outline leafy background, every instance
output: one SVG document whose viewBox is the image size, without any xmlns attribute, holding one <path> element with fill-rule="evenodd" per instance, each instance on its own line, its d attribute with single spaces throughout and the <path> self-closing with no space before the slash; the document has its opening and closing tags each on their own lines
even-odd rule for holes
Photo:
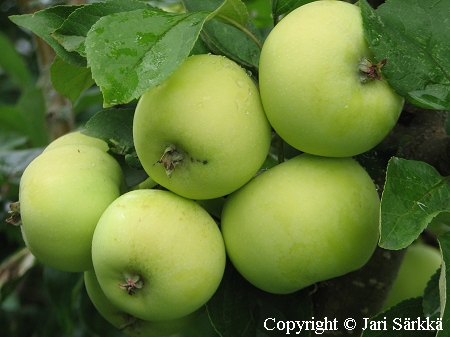
<svg viewBox="0 0 450 337">
<path fill-rule="evenodd" d="M 19 179 L 25 167 L 52 140 L 69 131 L 84 127 L 84 132 L 108 140 L 112 151 L 123 165 L 130 187 L 145 179 L 134 150 L 130 128 L 136 99 L 152 86 L 164 80 L 188 55 L 211 52 L 224 55 L 236 61 L 257 78 L 260 47 L 272 26 L 293 9 L 311 1 L 305 0 L 234 0 L 136 1 L 110 0 L 88 4 L 72 0 L 70 8 L 57 1 L 43 3 L 32 1 L 18 2 L 7 0 L 0 4 L 0 215 L 0 336 L 123 336 L 104 321 L 93 308 L 84 289 L 81 275 L 60 272 L 41 265 L 27 253 L 18 228 L 6 223 L 10 202 L 17 200 Z M 229 264 L 221 286 L 192 330 L 184 332 L 184 336 L 218 336 L 216 330 L 223 336 L 278 336 L 276 330 L 270 333 L 263 329 L 262 319 L 269 316 L 284 319 L 308 319 L 314 311 L 315 317 L 363 317 L 356 312 L 365 305 L 369 313 L 378 314 L 403 256 L 405 248 L 418 238 L 441 249 L 444 266 L 450 259 L 450 238 L 448 231 L 450 204 L 449 188 L 450 164 L 447 114 L 450 104 L 450 42 L 449 38 L 450 2 L 446 0 L 390 0 L 385 2 L 360 0 L 366 38 L 378 61 L 388 60 L 382 71 L 384 77 L 407 101 L 401 118 L 391 134 L 375 149 L 357 157 L 376 182 L 382 195 L 380 236 L 380 246 L 369 263 L 361 270 L 290 295 L 276 296 L 262 292 L 248 284 Z M 445 328 L 449 319 L 446 291 L 448 268 L 442 268 L 430 281 L 423 297 L 405 302 L 374 317 L 441 317 Z M 373 277 L 385 285 L 380 288 L 367 288 L 363 293 L 352 286 Z M 284 144 L 284 157 L 291 158 L 297 152 Z M 379 336 L 381 332 L 365 331 L 363 336 Z M 204 205 L 212 212 L 221 206 L 216 204 Z M 279 147 L 274 140 L 273 157 L 278 156 Z M 41 37 L 51 48 L 34 38 L 31 32 Z M 383 331 L 383 335 L 399 336 L 399 332 Z M 435 332 L 421 332 L 416 335 L 435 335 Z"/>
</svg>

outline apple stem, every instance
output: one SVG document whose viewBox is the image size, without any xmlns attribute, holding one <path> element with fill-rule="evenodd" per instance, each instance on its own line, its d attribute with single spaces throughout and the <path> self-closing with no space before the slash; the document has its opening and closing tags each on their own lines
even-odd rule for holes
<svg viewBox="0 0 450 337">
<path fill-rule="evenodd" d="M 134 280 L 130 277 L 127 278 L 127 283 L 122 284 L 118 284 L 121 289 L 127 290 L 127 291 L 129 295 L 133 295 L 136 291 L 135 289 L 141 289 L 143 285 L 143 282 L 139 279 L 139 275 L 134 278 Z"/>
<path fill-rule="evenodd" d="M 360 79 L 361 83 L 366 83 L 370 81 L 375 79 L 379 80 L 383 80 L 380 74 L 381 72 L 381 68 L 386 64 L 387 60 L 386 58 L 378 63 L 374 64 L 369 60 L 365 58 L 362 58 L 358 66 L 358 70 L 359 70 L 361 74 Z"/>
<path fill-rule="evenodd" d="M 16 226 L 20 226 L 22 224 L 20 210 L 20 202 L 18 201 L 16 202 L 12 202 L 9 207 L 10 207 L 10 210 L 7 212 L 12 215 L 10 217 L 6 219 L 6 222 L 10 223 Z"/>
<path fill-rule="evenodd" d="M 184 158 L 184 155 L 178 151 L 174 145 L 169 145 L 165 150 L 162 156 L 157 162 L 158 163 L 162 163 L 164 166 L 166 173 L 169 178 L 171 177 L 173 172 L 178 165 L 181 164 Z"/>
</svg>

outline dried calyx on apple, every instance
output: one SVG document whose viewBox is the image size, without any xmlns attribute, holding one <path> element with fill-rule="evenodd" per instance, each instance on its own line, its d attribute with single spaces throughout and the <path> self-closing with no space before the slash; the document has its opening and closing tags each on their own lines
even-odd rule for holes
<svg viewBox="0 0 450 337">
<path fill-rule="evenodd" d="M 136 291 L 136 289 L 140 289 L 142 288 L 144 284 L 140 277 L 138 275 L 131 277 L 127 277 L 126 282 L 127 283 L 119 284 L 119 286 L 120 288 L 126 290 L 128 290 L 127 291 L 129 295 L 133 295 Z"/>
<path fill-rule="evenodd" d="M 170 145 L 166 147 L 162 156 L 155 164 L 163 164 L 167 177 L 171 178 L 174 171 L 175 171 L 176 167 L 181 166 L 185 158 L 189 157 L 190 162 L 195 163 L 193 162 L 201 163 L 205 165 L 209 162 L 203 159 L 197 159 L 192 157 L 187 153 L 183 151 L 174 145 Z"/>
<path fill-rule="evenodd" d="M 8 212 L 9 215 L 10 213 L 10 217 L 6 219 L 6 223 L 7 222 L 16 226 L 20 226 L 22 222 L 21 220 L 20 209 L 20 202 L 18 201 L 10 204 L 10 209 Z"/>
<path fill-rule="evenodd" d="M 383 60 L 375 64 L 373 64 L 370 60 L 366 58 L 362 58 L 359 64 L 358 65 L 358 69 L 360 72 L 360 79 L 361 83 L 366 83 L 374 79 L 381 80 L 383 79 L 381 75 L 381 68 L 386 64 L 387 60 L 388 59 L 383 59 Z"/>
</svg>

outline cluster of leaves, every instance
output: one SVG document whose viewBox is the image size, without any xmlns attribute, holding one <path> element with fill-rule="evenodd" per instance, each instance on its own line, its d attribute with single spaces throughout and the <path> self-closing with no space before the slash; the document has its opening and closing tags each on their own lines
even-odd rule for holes
<svg viewBox="0 0 450 337">
<path fill-rule="evenodd" d="M 139 0 L 107 0 L 86 5 L 56 6 L 32 14 L 16 15 L 9 17 L 15 24 L 27 28 L 46 41 L 58 53 L 50 70 L 53 87 L 77 106 L 87 89 L 94 84 L 100 88 L 104 110 L 99 111 L 86 125 L 83 132 L 103 139 L 109 143 L 112 152 L 123 158 L 127 172 L 128 185 L 132 186 L 144 178 L 134 147 L 131 131 L 134 108 L 122 108 L 124 104 L 132 103 L 153 86 L 162 82 L 190 55 L 209 52 L 224 55 L 238 63 L 257 79 L 260 48 L 268 31 L 256 25 L 251 16 L 251 0 L 247 4 L 239 0 L 183 0 L 185 11 L 173 13 Z M 392 87 L 409 102 L 422 108 L 450 110 L 450 43 L 446 37 L 448 26 L 449 1 L 423 0 L 419 1 L 391 0 L 374 10 L 365 0 L 360 0 L 360 4 L 366 37 L 377 60 L 388 60 L 382 71 Z M 380 247 L 397 251 L 411 244 L 431 222 L 449 223 L 450 199 L 449 178 L 443 177 L 431 166 L 425 163 L 394 157 L 388 162 L 381 206 Z M 262 318 L 271 316 L 284 320 L 308 320 L 312 314 L 312 304 L 307 290 L 286 296 L 275 296 L 260 291 L 249 285 L 230 267 L 225 274 L 221 287 L 207 306 L 210 319 L 221 336 L 262 336 L 270 334 L 262 327 Z M 0 105 L 0 121 L 29 138 L 22 139 L 15 137 L 13 142 L 0 137 L 0 145 L 7 147 L 8 152 L 0 151 L 0 173 L 16 176 L 37 153 L 32 152 L 8 151 L 17 147 L 17 142 L 30 142 L 33 148 L 45 146 L 49 140 L 43 122 L 46 106 L 38 86 L 29 87 L 30 78 L 26 69 L 10 44 L 3 42 L 0 34 L 1 66 L 5 69 L 19 69 L 11 74 L 23 88 L 23 93 L 15 105 Z M 445 232 L 439 237 L 444 267 L 432 278 L 422 299 L 405 302 L 381 314 L 385 317 L 442 317 L 444 330 L 450 318 L 446 289 L 450 289 L 447 264 L 450 260 L 450 235 Z M 271 24 L 309 0 L 272 0 L 270 4 Z M 58 305 L 58 298 L 54 302 L 60 310 L 60 320 L 68 326 L 74 299 L 72 295 Z M 73 294 L 71 290 L 79 285 L 79 278 L 67 280 L 61 293 Z M 362 336 L 369 337 L 378 333 L 366 330 Z M 27 155 L 19 160 L 13 156 Z M 280 334 L 273 330 L 269 336 Z M 18 172 L 8 172 L 12 167 Z M 12 65 L 6 62 L 19 62 Z"/>
</svg>

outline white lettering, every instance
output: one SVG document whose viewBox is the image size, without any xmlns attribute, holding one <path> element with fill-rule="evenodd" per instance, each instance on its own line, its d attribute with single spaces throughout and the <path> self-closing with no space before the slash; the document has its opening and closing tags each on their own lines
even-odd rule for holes
<svg viewBox="0 0 450 337">
<path fill-rule="evenodd" d="M 400 330 L 402 329 L 401 318 L 394 318 L 393 321 L 394 327 L 393 325 L 393 330 Z"/>
<path fill-rule="evenodd" d="M 271 320 L 271 321 L 275 322 L 275 319 L 273 318 L 267 318 L 264 322 L 264 328 L 267 330 L 271 331 L 275 329 L 276 328 L 271 328 L 271 329 L 267 327 L 267 321 Z"/>
</svg>

